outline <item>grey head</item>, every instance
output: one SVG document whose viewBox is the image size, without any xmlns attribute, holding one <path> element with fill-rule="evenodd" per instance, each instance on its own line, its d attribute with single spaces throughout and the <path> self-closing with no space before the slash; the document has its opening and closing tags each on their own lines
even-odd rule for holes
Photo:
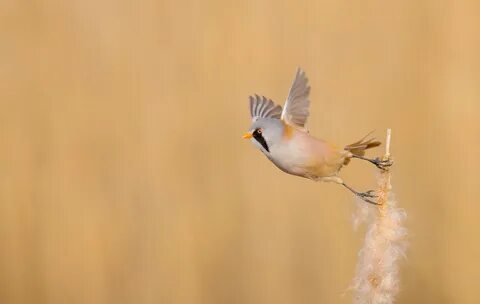
<svg viewBox="0 0 480 304">
<path fill-rule="evenodd" d="M 249 132 L 244 134 L 243 138 L 251 140 L 255 147 L 256 147 L 268 156 L 272 147 L 276 141 L 280 137 L 283 124 L 281 120 L 282 107 L 276 104 L 271 100 L 263 96 L 254 95 L 249 97 L 250 111 L 252 119 L 252 124 L 249 129 Z"/>
<path fill-rule="evenodd" d="M 272 118 L 259 118 L 253 122 L 247 134 L 251 134 L 251 141 L 255 147 L 262 151 L 262 152 L 268 156 L 270 153 L 272 148 L 274 148 L 275 144 L 280 143 L 282 139 L 284 128 L 284 123 L 280 119 Z"/>
</svg>

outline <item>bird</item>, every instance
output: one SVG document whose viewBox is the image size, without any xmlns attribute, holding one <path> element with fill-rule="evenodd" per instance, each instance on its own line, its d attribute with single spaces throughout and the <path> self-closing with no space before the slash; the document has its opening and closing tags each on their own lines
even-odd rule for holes
<svg viewBox="0 0 480 304">
<path fill-rule="evenodd" d="M 381 142 L 370 136 L 372 131 L 359 140 L 342 148 L 330 142 L 312 136 L 306 127 L 306 123 L 309 116 L 310 98 L 309 100 L 310 88 L 306 74 L 302 69 L 298 68 L 283 108 L 265 96 L 254 95 L 249 97 L 249 104 L 252 123 L 248 131 L 243 135 L 243 139 L 248 139 L 277 167 L 285 173 L 315 181 L 330 182 L 342 185 L 365 202 L 372 204 L 377 204 L 375 191 L 371 190 L 364 192 L 357 191 L 345 183 L 339 175 L 340 170 L 354 158 L 367 161 L 384 171 L 391 165 L 391 161 L 378 158 L 371 159 L 364 156 L 366 150 L 380 146 Z"/>
</svg>

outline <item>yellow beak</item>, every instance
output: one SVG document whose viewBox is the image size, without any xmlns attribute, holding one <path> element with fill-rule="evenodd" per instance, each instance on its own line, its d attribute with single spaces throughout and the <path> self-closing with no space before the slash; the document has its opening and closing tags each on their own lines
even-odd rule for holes
<svg viewBox="0 0 480 304">
<path fill-rule="evenodd" d="M 246 133 L 242 136 L 244 139 L 249 139 L 253 137 L 252 133 L 248 132 Z"/>
</svg>

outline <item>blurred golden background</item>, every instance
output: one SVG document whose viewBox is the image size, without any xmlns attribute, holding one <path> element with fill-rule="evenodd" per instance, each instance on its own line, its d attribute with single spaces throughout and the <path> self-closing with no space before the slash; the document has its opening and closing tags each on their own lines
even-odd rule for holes
<svg viewBox="0 0 480 304">
<path fill-rule="evenodd" d="M 254 93 L 263 94 L 282 104 L 298 65 L 306 71 L 312 87 L 309 128 L 314 135 L 345 145 L 374 130 L 383 141 L 386 128 L 392 127 L 392 152 L 396 161 L 392 183 L 399 203 L 408 212 L 409 251 L 401 267 L 401 290 L 398 303 L 480 303 L 480 189 L 478 176 L 480 168 L 480 3 L 476 1 L 140 1 L 63 1 L 47 0 L 31 1 L 5 0 L 0 3 L 0 133 L 0 303 L 209 303 L 352 303 L 352 294 L 348 292 L 364 232 L 352 230 L 351 217 L 356 208 L 351 194 L 338 185 L 317 183 L 283 174 L 240 136 L 249 127 L 248 96 Z M 375 186 L 375 169 L 367 163 L 353 161 L 341 175 L 358 189 L 367 190 Z M 382 155 L 384 148 L 369 152 L 369 156 Z"/>
</svg>

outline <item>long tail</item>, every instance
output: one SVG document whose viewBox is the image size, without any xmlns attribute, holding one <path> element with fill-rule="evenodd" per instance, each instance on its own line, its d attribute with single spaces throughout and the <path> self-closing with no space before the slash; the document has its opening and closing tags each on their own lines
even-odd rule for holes
<svg viewBox="0 0 480 304">
<path fill-rule="evenodd" d="M 365 154 L 365 150 L 376 147 L 381 145 L 381 142 L 376 140 L 375 141 L 375 138 L 366 139 L 374 132 L 372 131 L 358 141 L 349 145 L 345 146 L 344 150 L 348 151 L 354 155 L 360 156 L 364 156 Z M 344 162 L 344 166 L 345 165 L 349 164 L 350 158 L 346 158 Z"/>
</svg>

